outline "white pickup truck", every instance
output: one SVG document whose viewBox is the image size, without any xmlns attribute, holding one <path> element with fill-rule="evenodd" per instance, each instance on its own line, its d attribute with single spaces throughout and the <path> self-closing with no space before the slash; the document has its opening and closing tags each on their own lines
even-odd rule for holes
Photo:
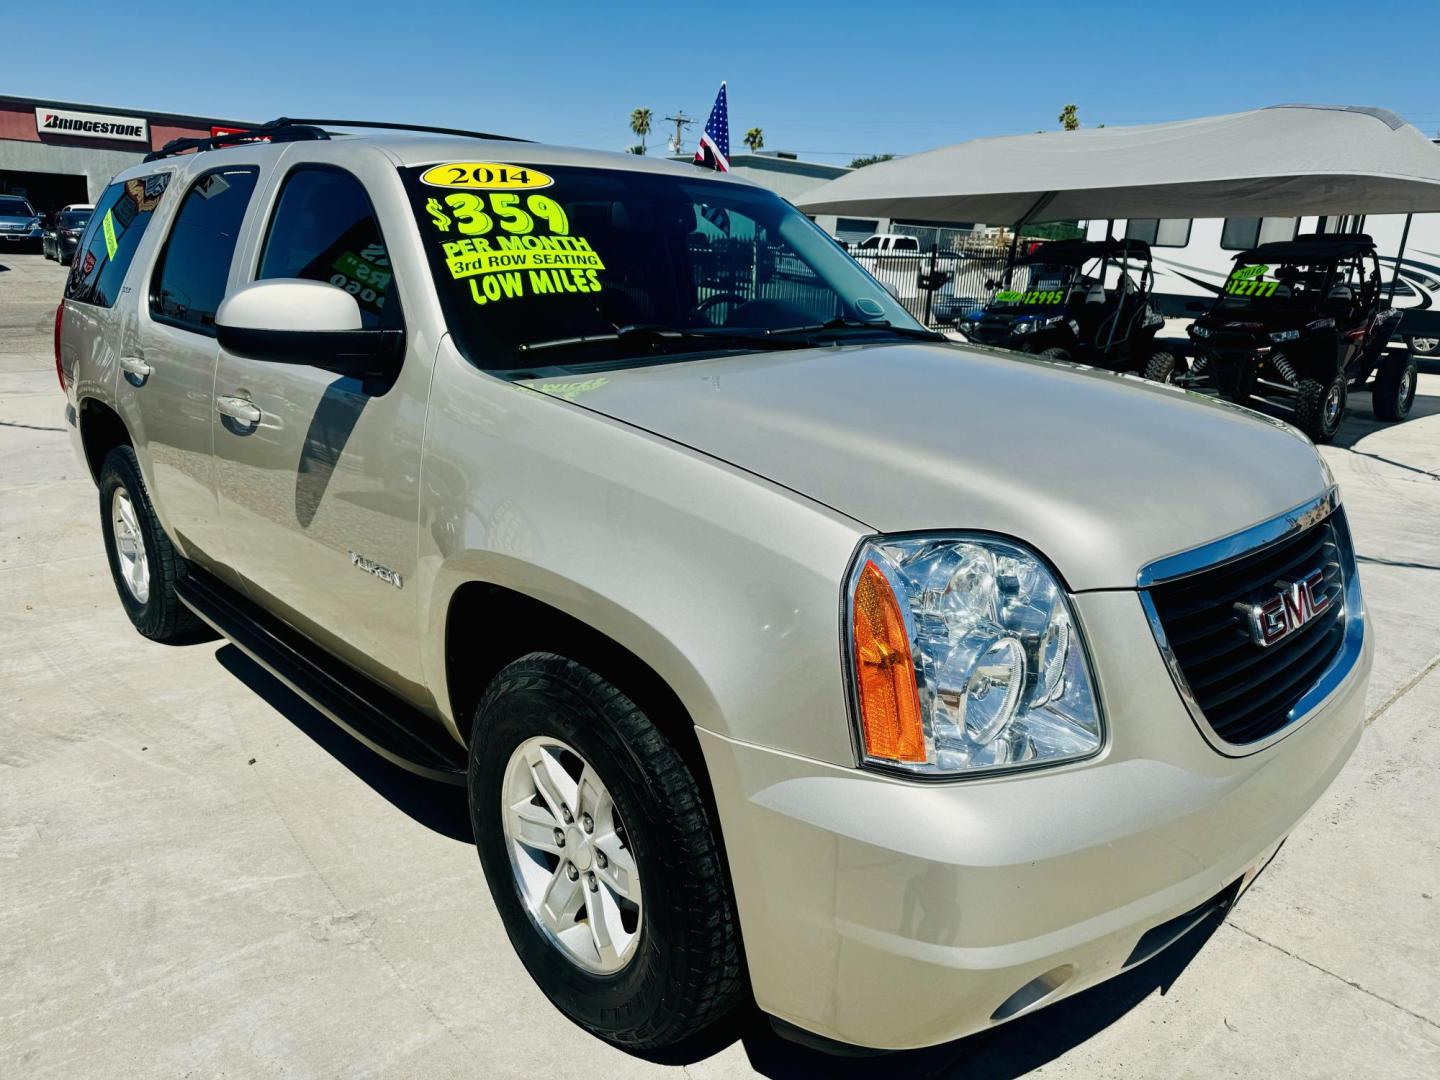
<svg viewBox="0 0 1440 1080">
<path fill-rule="evenodd" d="M 919 241 L 915 236 L 892 233 L 878 233 L 870 236 L 851 252 L 855 259 L 893 295 L 900 300 L 916 300 L 919 296 L 919 276 L 922 269 L 922 254 Z"/>
</svg>

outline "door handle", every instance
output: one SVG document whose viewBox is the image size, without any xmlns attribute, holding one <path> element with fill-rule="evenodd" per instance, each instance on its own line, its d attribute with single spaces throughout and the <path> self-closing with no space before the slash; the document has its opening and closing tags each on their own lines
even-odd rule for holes
<svg viewBox="0 0 1440 1080">
<path fill-rule="evenodd" d="M 259 424 L 262 418 L 262 410 L 247 398 L 228 396 L 219 396 L 215 400 L 217 410 L 222 414 L 243 422 L 254 425 Z"/>
<path fill-rule="evenodd" d="M 124 356 L 120 359 L 119 364 L 122 370 L 129 375 L 133 376 L 142 383 L 151 375 L 152 369 L 144 360 L 137 357 Z"/>
</svg>

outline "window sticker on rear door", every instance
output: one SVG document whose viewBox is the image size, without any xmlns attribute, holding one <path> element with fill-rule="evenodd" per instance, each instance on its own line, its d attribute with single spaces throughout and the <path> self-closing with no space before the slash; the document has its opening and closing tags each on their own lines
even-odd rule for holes
<svg viewBox="0 0 1440 1080">
<path fill-rule="evenodd" d="M 467 289 L 471 301 L 480 305 L 526 297 L 600 292 L 602 287 L 597 273 L 605 269 L 603 259 L 586 237 L 572 234 L 568 214 L 557 200 L 545 194 L 510 191 L 465 191 L 432 195 L 424 193 L 421 208 L 432 228 L 426 241 L 438 243 L 448 275 Z M 503 177 L 518 187 L 521 174 L 528 180 L 543 176 L 547 186 L 552 180 L 532 169 L 494 165 L 489 168 L 511 170 Z M 460 163 L 430 168 L 421 179 L 432 186 L 441 186 L 424 179 L 437 172 L 474 164 Z"/>
</svg>

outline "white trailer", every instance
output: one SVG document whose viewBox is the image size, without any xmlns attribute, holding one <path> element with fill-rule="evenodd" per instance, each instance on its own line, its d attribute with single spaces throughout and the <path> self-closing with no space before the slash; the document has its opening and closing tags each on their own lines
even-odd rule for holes
<svg viewBox="0 0 1440 1080">
<path fill-rule="evenodd" d="M 1384 295 L 1389 296 L 1394 285 L 1393 306 L 1404 312 L 1397 331 L 1416 355 L 1440 355 L 1440 213 L 1412 215 L 1364 215 L 1246 218 L 1091 220 L 1087 226 L 1087 238 L 1122 237 L 1150 242 L 1155 274 L 1154 302 L 1168 319 L 1189 321 L 1198 303 L 1205 302 L 1219 294 L 1238 252 L 1269 241 L 1286 240 L 1300 233 L 1366 233 L 1375 241 L 1384 277 Z M 1400 259 L 1398 280 L 1395 274 L 1397 255 Z"/>
</svg>

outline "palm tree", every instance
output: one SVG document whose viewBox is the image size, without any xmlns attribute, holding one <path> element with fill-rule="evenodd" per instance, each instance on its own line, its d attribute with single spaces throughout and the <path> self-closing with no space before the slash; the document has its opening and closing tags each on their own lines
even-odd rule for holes
<svg viewBox="0 0 1440 1080">
<path fill-rule="evenodd" d="M 632 112 L 630 118 L 630 127 L 633 133 L 640 137 L 640 153 L 645 154 L 645 137 L 650 133 L 652 124 L 652 111 L 648 108 L 635 108 Z"/>
<path fill-rule="evenodd" d="M 758 127 L 752 127 L 746 133 L 743 140 L 750 149 L 752 153 L 763 147 L 764 143 L 763 130 Z"/>
</svg>

